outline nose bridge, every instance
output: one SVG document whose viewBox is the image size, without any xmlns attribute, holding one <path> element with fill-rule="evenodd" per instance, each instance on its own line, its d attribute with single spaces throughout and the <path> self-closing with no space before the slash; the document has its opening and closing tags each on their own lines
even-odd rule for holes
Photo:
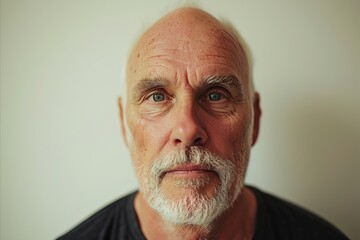
<svg viewBox="0 0 360 240">
<path fill-rule="evenodd" d="M 177 115 L 178 122 L 181 126 L 182 121 L 184 123 L 186 123 L 190 126 L 188 127 L 192 126 L 189 124 L 198 125 L 198 113 L 196 109 L 197 107 L 196 105 L 190 96 L 187 96 L 183 98 L 185 99 L 180 100 L 178 104 Z"/>
<path fill-rule="evenodd" d="M 204 122 L 200 118 L 199 114 L 200 109 L 195 99 L 189 94 L 183 94 L 181 99 L 177 99 L 175 106 L 175 113 L 173 119 L 173 130 L 171 138 L 171 141 L 176 145 L 180 144 L 186 146 L 198 145 L 202 145 L 206 142 L 207 138 L 207 134 L 204 126 Z"/>
</svg>

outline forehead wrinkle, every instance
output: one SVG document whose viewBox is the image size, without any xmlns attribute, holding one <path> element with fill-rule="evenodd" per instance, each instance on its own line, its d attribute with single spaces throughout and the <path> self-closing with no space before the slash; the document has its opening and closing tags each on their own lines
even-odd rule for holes
<svg viewBox="0 0 360 240">
<path fill-rule="evenodd" d="M 189 51 L 191 47 L 191 46 L 195 40 L 185 39 L 168 39 L 168 41 L 162 42 L 148 46 L 145 46 L 144 51 L 142 51 L 147 53 L 147 55 L 151 55 L 153 53 L 157 53 L 172 54 L 176 55 L 177 54 L 184 54 L 184 52 Z M 167 39 L 165 36 L 163 39 Z"/>
<path fill-rule="evenodd" d="M 228 30 L 224 29 L 218 29 L 216 33 L 213 34 L 214 39 L 216 39 L 214 44 L 212 44 L 212 46 L 221 50 L 222 51 L 230 52 L 237 64 L 238 64 L 242 67 L 245 65 L 243 64 L 247 65 L 247 61 L 246 56 L 242 49 L 241 45 L 235 36 Z"/>
<path fill-rule="evenodd" d="M 150 45 L 143 45 L 143 47 L 139 47 L 137 54 L 138 57 L 135 59 L 134 63 L 138 65 L 142 65 L 147 66 L 152 64 L 149 63 L 155 63 L 156 65 L 160 62 L 177 63 L 184 64 L 189 58 L 187 51 L 189 50 L 189 40 L 180 40 L 176 39 L 177 44 L 172 44 L 168 41 L 155 42 Z"/>
<path fill-rule="evenodd" d="M 150 34 L 146 34 L 141 38 L 137 47 L 138 53 L 143 53 L 145 56 L 150 54 L 154 51 L 162 50 L 160 51 L 169 50 L 185 50 L 189 48 L 190 42 L 194 40 L 190 38 L 183 33 L 179 35 L 179 29 L 172 30 L 168 29 L 157 29 L 156 27 L 150 31 L 156 31 L 156 34 L 152 34 L 148 36 Z M 172 44 L 172 42 L 176 42 L 178 44 Z"/>
<path fill-rule="evenodd" d="M 229 46 L 224 46 L 223 44 L 221 45 L 217 43 L 215 45 L 215 43 L 213 44 L 208 45 L 213 48 L 215 48 L 221 50 L 221 52 L 225 52 L 223 51 L 230 52 L 232 54 L 234 54 L 234 50 L 233 49 L 228 47 Z"/>
<path fill-rule="evenodd" d="M 173 63 L 182 64 L 186 61 L 185 60 L 175 59 L 164 56 L 162 57 L 153 57 L 157 60 L 156 64 L 153 64 L 153 67 L 160 67 L 167 68 L 171 70 L 175 69 L 171 66 L 169 66 L 169 62 L 170 64 Z M 151 65 L 150 66 L 151 68 Z"/>
<path fill-rule="evenodd" d="M 229 59 L 229 57 L 217 54 L 205 54 L 203 55 L 202 55 L 198 58 L 201 59 L 205 59 L 207 60 L 209 61 L 207 62 L 211 62 L 216 63 L 218 59 L 219 60 L 225 60 L 225 62 L 226 64 Z M 210 58 L 208 57 L 214 58 L 210 60 L 208 60 Z"/>
<path fill-rule="evenodd" d="M 186 61 L 186 55 L 182 50 L 176 49 L 172 49 L 168 48 L 170 49 L 163 49 L 158 51 L 154 53 L 144 57 L 144 61 L 155 59 L 158 60 L 163 60 L 167 61 L 174 62 L 182 63 Z"/>
</svg>

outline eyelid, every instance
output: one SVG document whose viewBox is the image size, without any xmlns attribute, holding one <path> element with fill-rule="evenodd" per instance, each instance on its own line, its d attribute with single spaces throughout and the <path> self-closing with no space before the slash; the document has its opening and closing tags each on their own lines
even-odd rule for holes
<svg viewBox="0 0 360 240">
<path fill-rule="evenodd" d="M 205 92 L 205 96 L 207 96 L 212 93 L 219 93 L 223 95 L 223 97 L 228 98 L 232 97 L 231 96 L 231 92 L 227 89 L 223 87 L 219 86 L 214 86 L 210 88 Z"/>
<path fill-rule="evenodd" d="M 159 88 L 161 89 L 153 89 L 149 90 L 146 94 L 145 93 L 142 101 L 147 100 L 151 101 L 152 102 L 156 102 L 154 101 L 149 100 L 149 98 L 156 94 L 163 94 L 164 96 L 164 101 L 170 99 L 170 95 L 163 89 Z"/>
</svg>

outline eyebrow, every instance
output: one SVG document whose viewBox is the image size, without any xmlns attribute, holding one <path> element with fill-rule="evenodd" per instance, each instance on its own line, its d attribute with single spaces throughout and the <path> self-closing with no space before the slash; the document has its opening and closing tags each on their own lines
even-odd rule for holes
<svg viewBox="0 0 360 240">
<path fill-rule="evenodd" d="M 204 81 L 202 84 L 202 86 L 206 86 L 221 85 L 227 87 L 236 91 L 236 89 L 240 91 L 239 92 L 241 95 L 243 92 L 243 85 L 239 79 L 233 75 L 225 75 L 216 76 L 218 75 L 214 75 L 206 77 L 205 77 Z"/>
<path fill-rule="evenodd" d="M 133 97 L 135 99 L 137 99 L 137 97 L 142 95 L 143 93 L 152 89 L 165 87 L 169 85 L 169 81 L 167 79 L 161 78 L 155 77 L 157 78 L 146 78 L 141 80 L 134 86 Z"/>
<path fill-rule="evenodd" d="M 200 86 L 200 88 L 208 88 L 214 86 L 223 86 L 243 96 L 243 86 L 239 79 L 233 75 L 211 75 L 204 78 L 204 80 Z M 170 85 L 170 81 L 164 78 L 156 77 L 154 78 L 146 78 L 141 80 L 134 86 L 133 91 L 132 98 L 136 101 L 138 100 L 139 96 L 141 96 L 148 91 L 159 88 L 165 88 Z"/>
</svg>

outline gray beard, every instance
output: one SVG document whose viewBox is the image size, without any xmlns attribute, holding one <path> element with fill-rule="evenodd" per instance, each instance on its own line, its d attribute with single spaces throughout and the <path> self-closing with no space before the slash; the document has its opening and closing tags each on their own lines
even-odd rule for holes
<svg viewBox="0 0 360 240">
<path fill-rule="evenodd" d="M 144 196 L 151 208 L 155 210 L 164 218 L 171 223 L 177 225 L 193 225 L 208 228 L 214 220 L 231 207 L 243 188 L 245 165 L 244 157 L 237 161 L 242 166 L 238 167 L 229 160 L 223 159 L 207 150 L 197 147 L 192 147 L 186 150 L 181 150 L 172 152 L 166 156 L 155 160 L 152 164 L 150 170 L 150 176 L 143 171 L 145 169 L 139 169 L 140 190 L 143 192 Z M 208 166 L 219 175 L 220 185 L 215 189 L 215 193 L 213 197 L 208 197 L 196 191 L 202 187 L 209 184 L 209 178 L 195 179 L 189 180 L 183 179 L 176 181 L 175 187 L 183 188 L 184 187 L 192 189 L 191 193 L 185 195 L 178 200 L 174 200 L 167 196 L 161 188 L 161 184 L 162 178 L 165 172 L 170 169 L 186 163 Z"/>
</svg>

